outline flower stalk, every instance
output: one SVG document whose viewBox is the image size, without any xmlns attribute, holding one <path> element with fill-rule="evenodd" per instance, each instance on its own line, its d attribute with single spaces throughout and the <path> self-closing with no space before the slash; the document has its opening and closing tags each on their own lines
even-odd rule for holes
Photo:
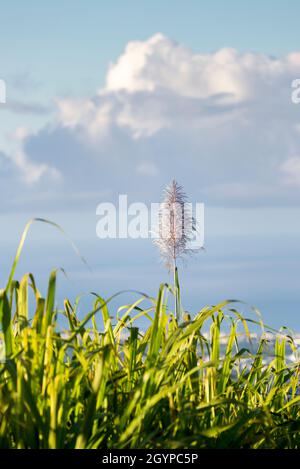
<svg viewBox="0 0 300 469">
<path fill-rule="evenodd" d="M 175 316 L 178 322 L 181 318 L 181 309 L 180 292 L 178 274 L 177 261 L 192 251 L 188 246 L 196 229 L 195 225 L 195 221 L 192 215 L 190 207 L 187 203 L 187 197 L 182 187 L 174 180 L 164 189 L 164 198 L 160 206 L 159 217 L 159 226 L 158 233 L 154 241 L 160 252 L 161 258 L 168 270 L 173 272 L 173 283 L 175 302 Z"/>
</svg>

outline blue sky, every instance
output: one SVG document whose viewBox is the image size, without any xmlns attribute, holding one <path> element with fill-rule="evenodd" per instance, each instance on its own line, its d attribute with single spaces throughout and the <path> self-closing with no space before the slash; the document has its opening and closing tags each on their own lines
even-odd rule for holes
<svg viewBox="0 0 300 469">
<path fill-rule="evenodd" d="M 95 89 L 103 84 L 108 64 L 116 59 L 122 52 L 126 43 L 135 39 L 145 40 L 157 32 L 162 32 L 167 36 L 190 47 L 196 51 L 209 52 L 225 46 L 236 48 L 240 51 L 264 52 L 268 54 L 282 55 L 297 49 L 300 6 L 298 0 L 290 0 L 286 2 L 236 0 L 200 2 L 196 0 L 183 1 L 117 1 L 107 2 L 91 0 L 86 3 L 81 0 L 42 2 L 30 0 L 26 2 L 14 0 L 1 4 L 1 28 L 0 37 L 1 71 L 5 78 L 14 75 L 28 77 L 46 99 L 59 94 L 71 94 L 93 93 Z"/>
<path fill-rule="evenodd" d="M 300 77 L 299 28 L 300 4 L 296 1 L 281 2 L 261 1 L 151 1 L 87 1 L 23 2 L 14 0 L 1 5 L 0 60 L 0 77 L 7 83 L 7 104 L 0 106 L 0 189 L 2 198 L 0 252 L 5 259 L 0 278 L 3 283 L 18 236 L 29 216 L 45 216 L 61 223 L 95 268 L 93 278 L 66 253 L 63 259 L 62 241 L 50 230 L 34 227 L 20 271 L 35 270 L 45 280 L 54 260 L 69 268 L 70 277 L 79 278 L 78 288 L 89 290 L 100 282 L 106 295 L 132 282 L 153 292 L 160 280 L 166 276 L 151 245 L 141 241 L 138 245 L 105 243 L 105 262 L 101 270 L 102 246 L 95 235 L 96 205 L 103 200 L 116 201 L 118 193 L 128 193 L 131 201 L 158 201 L 164 185 L 174 176 L 182 182 L 193 201 L 203 201 L 206 206 L 206 254 L 198 257 L 182 275 L 187 288 L 186 296 L 190 309 L 231 296 L 242 299 L 263 309 L 267 321 L 279 326 L 283 320 L 298 330 L 298 282 L 300 271 L 298 240 L 300 235 L 299 210 L 300 184 L 300 107 L 291 103 L 291 80 Z M 34 254 L 34 246 L 46 246 L 48 254 L 42 264 Z M 135 248 L 143 260 L 142 265 L 132 261 Z M 76 290 L 67 283 L 66 292 L 74 295 Z"/>
</svg>

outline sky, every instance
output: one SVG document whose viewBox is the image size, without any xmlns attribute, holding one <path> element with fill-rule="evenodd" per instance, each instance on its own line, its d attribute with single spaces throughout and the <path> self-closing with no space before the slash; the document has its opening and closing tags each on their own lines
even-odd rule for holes
<svg viewBox="0 0 300 469">
<path fill-rule="evenodd" d="M 46 2 L 12 0 L 1 4 L 0 57 L 0 79 L 5 80 L 7 95 L 6 104 L 0 104 L 0 191 L 2 203 L 0 213 L 0 282 L 4 283 L 20 235 L 27 220 L 35 216 L 48 218 L 61 224 L 91 265 L 92 273 L 88 272 L 59 234 L 45 226 L 33 225 L 19 269 L 19 275 L 29 270 L 35 272 L 45 290 L 48 271 L 60 265 L 69 273 L 59 284 L 58 299 L 83 291 L 98 290 L 105 297 L 122 288 L 138 289 L 154 294 L 160 282 L 168 277 L 150 240 L 99 240 L 96 236 L 96 206 L 102 202 L 117 202 L 119 194 L 127 194 L 130 202 L 159 202 L 164 185 L 174 177 L 183 185 L 192 202 L 205 202 L 205 252 L 199 254 L 180 270 L 187 309 L 195 312 L 206 304 L 214 304 L 226 298 L 237 298 L 260 309 L 267 323 L 279 327 L 283 324 L 300 331 L 299 299 L 300 253 L 299 243 L 300 227 L 300 106 L 291 101 L 292 81 L 300 77 L 299 2 L 243 1 L 126 1 L 58 1 Z"/>
</svg>

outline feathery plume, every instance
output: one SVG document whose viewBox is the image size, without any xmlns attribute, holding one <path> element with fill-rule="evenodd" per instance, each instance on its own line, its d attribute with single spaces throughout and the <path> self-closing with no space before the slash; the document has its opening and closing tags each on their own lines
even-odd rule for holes
<svg viewBox="0 0 300 469">
<path fill-rule="evenodd" d="M 192 211 L 187 201 L 187 197 L 182 187 L 174 180 L 164 190 L 165 195 L 163 201 L 160 206 L 159 215 L 159 224 L 157 236 L 153 243 L 158 247 L 162 259 L 169 270 L 176 270 L 176 260 L 193 251 L 187 247 L 189 242 L 193 237 L 193 233 L 196 229 L 195 221 L 192 215 Z"/>
</svg>

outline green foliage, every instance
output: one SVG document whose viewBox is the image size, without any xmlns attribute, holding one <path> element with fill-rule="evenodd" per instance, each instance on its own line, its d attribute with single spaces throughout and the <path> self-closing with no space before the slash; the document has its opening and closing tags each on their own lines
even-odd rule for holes
<svg viewBox="0 0 300 469">
<path fill-rule="evenodd" d="M 151 298 L 141 294 L 133 304 L 123 306 L 117 311 L 109 311 L 111 300 L 95 295 L 94 308 L 80 321 L 77 314 L 77 305 L 65 299 L 63 311 L 55 306 L 56 271 L 51 272 L 46 299 L 38 291 L 33 275 L 27 274 L 18 282 L 13 279 L 21 251 L 19 247 L 6 288 L 0 291 L 0 321 L 6 356 L 0 366 L 0 448 L 265 448 L 300 448 L 299 377 L 299 363 L 287 363 L 286 348 L 297 353 L 292 337 L 281 334 L 274 342 L 273 358 L 265 364 L 264 356 L 267 340 L 263 334 L 255 354 L 240 346 L 240 327 L 248 334 L 247 322 L 232 308 L 231 318 L 225 315 L 229 302 L 204 308 L 193 317 L 183 312 L 183 322 L 179 323 L 175 313 L 169 310 L 169 297 L 179 292 L 179 284 L 174 288 L 164 283 L 160 286 L 157 298 Z M 67 332 L 59 327 L 61 315 L 67 319 L 69 326 Z M 138 326 L 140 318 L 149 324 L 143 332 Z M 34 297 L 34 305 L 28 300 L 31 289 Z M 23 247 L 26 233 L 21 242 Z"/>
</svg>

